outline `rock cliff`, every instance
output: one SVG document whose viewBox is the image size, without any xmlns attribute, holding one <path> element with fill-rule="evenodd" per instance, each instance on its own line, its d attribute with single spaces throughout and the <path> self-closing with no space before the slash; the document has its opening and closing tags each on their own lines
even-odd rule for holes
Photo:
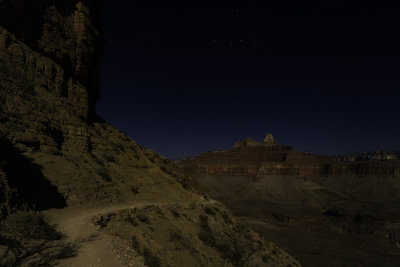
<svg viewBox="0 0 400 267">
<path fill-rule="evenodd" d="M 221 204 L 208 198 L 195 181 L 184 175 L 173 162 L 142 146 L 95 115 L 94 107 L 100 96 L 99 79 L 100 60 L 104 39 L 101 28 L 100 3 L 95 0 L 18 0 L 0 1 L 0 266 L 7 266 L 129 266 L 231 266 L 246 265 L 300 266 L 296 260 L 243 225 Z"/>
<path fill-rule="evenodd" d="M 372 151 L 374 152 L 357 153 L 353 153 L 335 156 L 335 160 L 339 162 L 352 162 L 381 161 L 385 161 L 400 160 L 400 152 L 398 151 Z"/>
<path fill-rule="evenodd" d="M 398 241 L 393 241 L 400 231 L 400 161 L 396 152 L 382 152 L 355 154 L 334 157 L 317 155 L 307 152 L 297 152 L 293 147 L 278 145 L 269 133 L 263 143 L 248 138 L 235 144 L 232 150 L 201 153 L 198 157 L 188 158 L 177 162 L 185 174 L 194 178 L 205 187 L 210 196 L 225 203 L 237 215 L 241 217 L 263 235 L 284 246 L 307 266 L 335 265 L 344 265 L 356 262 L 362 266 L 373 262 L 380 266 L 393 266 L 392 262 L 382 259 L 380 255 L 393 256 L 396 262 L 400 263 L 400 254 Z M 365 250 L 360 250 L 360 258 L 347 253 L 358 246 L 364 246 Z M 349 243 L 350 238 L 355 239 Z M 332 241 L 326 242 L 327 238 Z"/>
</svg>

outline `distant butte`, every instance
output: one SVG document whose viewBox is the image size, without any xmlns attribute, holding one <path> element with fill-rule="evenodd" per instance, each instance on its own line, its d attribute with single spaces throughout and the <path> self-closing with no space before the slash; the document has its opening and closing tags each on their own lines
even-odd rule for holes
<svg viewBox="0 0 400 267">
<path fill-rule="evenodd" d="M 269 133 L 268 132 L 263 141 L 263 143 L 258 142 L 252 138 L 250 137 L 249 137 L 234 144 L 233 148 L 253 147 L 279 146 L 279 144 L 275 141 L 273 136 Z"/>
<path fill-rule="evenodd" d="M 291 146 L 280 145 L 274 139 L 269 132 L 261 144 L 252 138 L 247 138 L 234 144 L 233 149 L 224 151 L 206 152 L 194 157 L 176 162 L 186 174 L 194 178 L 205 188 L 211 197 L 224 203 L 238 216 L 264 236 L 286 248 L 306 266 L 324 266 L 334 258 L 336 266 L 349 266 L 355 263 L 359 266 L 400 266 L 400 152 L 379 151 L 366 153 L 349 154 L 335 157 L 318 155 L 308 152 L 298 152 Z M 356 256 L 350 252 L 356 250 L 360 253 Z"/>
</svg>

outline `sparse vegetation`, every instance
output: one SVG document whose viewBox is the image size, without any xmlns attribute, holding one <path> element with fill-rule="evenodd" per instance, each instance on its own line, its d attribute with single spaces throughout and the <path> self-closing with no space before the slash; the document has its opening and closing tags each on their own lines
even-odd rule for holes
<svg viewBox="0 0 400 267">
<path fill-rule="evenodd" d="M 137 195 L 139 192 L 139 187 L 137 186 L 131 186 L 131 190 L 134 195 Z"/>
<path fill-rule="evenodd" d="M 115 163 L 116 161 L 116 160 L 115 156 L 109 153 L 104 153 L 104 154 L 103 156 L 106 161 L 111 163 Z"/>
<path fill-rule="evenodd" d="M 149 217 L 146 215 L 141 213 L 137 215 L 138 220 L 147 224 L 151 224 Z"/>
<path fill-rule="evenodd" d="M 133 249 L 139 253 L 140 253 L 140 249 L 141 249 L 140 245 L 135 235 L 133 235 L 131 239 Z"/>
<path fill-rule="evenodd" d="M 176 209 L 172 208 L 170 210 L 173 215 L 178 218 L 180 217 L 180 214 L 179 213 Z"/>
<path fill-rule="evenodd" d="M 251 234 L 250 230 L 242 225 L 240 224 L 235 226 L 234 230 L 228 237 L 224 242 L 217 244 L 217 249 L 228 259 L 229 259 L 234 266 L 244 266 L 248 259 L 257 252 L 263 250 L 263 243 L 255 240 Z"/>
<path fill-rule="evenodd" d="M 215 247 L 216 243 L 216 240 L 215 235 L 211 229 L 210 224 L 209 226 L 208 216 L 201 215 L 199 216 L 200 222 L 200 231 L 198 234 L 199 239 L 203 241 L 204 244 L 211 247 Z"/>
<path fill-rule="evenodd" d="M 216 213 L 215 210 L 209 207 L 205 207 L 204 212 L 208 214 L 213 216 L 217 214 Z"/>
<path fill-rule="evenodd" d="M 161 266 L 161 262 L 159 258 L 152 253 L 148 248 L 145 248 L 143 251 L 143 255 L 145 260 L 145 264 L 149 267 L 159 267 Z"/>
<path fill-rule="evenodd" d="M 267 254 L 263 254 L 262 257 L 262 259 L 264 263 L 268 263 L 270 260 L 270 256 Z"/>
<path fill-rule="evenodd" d="M 112 143 L 114 151 L 117 152 L 126 152 L 124 145 L 121 143 Z"/>
<path fill-rule="evenodd" d="M 139 226 L 139 223 L 135 217 L 129 214 L 128 213 L 127 219 L 131 224 L 132 226 L 137 227 Z"/>
<path fill-rule="evenodd" d="M 170 234 L 170 241 L 175 243 L 176 247 L 174 248 L 177 250 L 181 250 L 187 248 L 185 249 L 191 248 L 191 244 L 190 241 L 185 238 L 183 234 L 180 230 L 172 230 Z"/>
<path fill-rule="evenodd" d="M 232 220 L 228 213 L 225 211 L 224 210 L 221 214 L 222 218 L 223 218 L 225 223 L 230 224 L 232 224 Z"/>
<path fill-rule="evenodd" d="M 112 182 L 112 180 L 110 176 L 110 175 L 105 167 L 102 167 L 98 168 L 96 172 L 97 172 L 97 173 L 104 181 L 108 182 Z"/>
<path fill-rule="evenodd" d="M 136 148 L 133 144 L 131 147 L 130 145 L 131 150 L 133 150 L 133 158 L 136 160 L 140 160 L 141 158 L 141 157 Z"/>
<path fill-rule="evenodd" d="M 36 239 L 57 240 L 61 238 L 62 234 L 55 229 L 55 226 L 50 225 L 46 222 L 41 214 L 37 212 L 17 212 L 10 215 L 4 220 L 0 224 L 0 231 L 4 232 L 13 233 L 11 234 L 20 238 Z"/>
</svg>

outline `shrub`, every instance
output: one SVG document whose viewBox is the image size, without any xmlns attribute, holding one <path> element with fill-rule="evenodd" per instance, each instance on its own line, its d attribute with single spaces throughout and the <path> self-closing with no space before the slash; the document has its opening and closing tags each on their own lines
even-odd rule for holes
<svg viewBox="0 0 400 267">
<path fill-rule="evenodd" d="M 139 253 L 140 251 L 140 245 L 135 235 L 133 237 L 132 235 L 131 242 L 132 240 L 132 245 L 133 249 Z"/>
<path fill-rule="evenodd" d="M 229 215 L 225 210 L 222 214 L 222 218 L 223 218 L 225 223 L 230 224 L 232 224 L 232 221 Z"/>
<path fill-rule="evenodd" d="M 180 217 L 180 215 L 178 211 L 174 209 L 171 208 L 170 210 L 173 215 L 178 218 Z"/>
<path fill-rule="evenodd" d="M 208 214 L 213 216 L 214 215 L 216 214 L 215 210 L 213 210 L 213 209 L 209 207 L 205 207 L 204 212 Z"/>
<path fill-rule="evenodd" d="M 176 246 L 175 248 L 176 250 L 180 250 L 184 249 L 194 252 L 195 250 L 192 245 L 191 240 L 187 238 L 185 238 L 184 234 L 179 230 L 174 230 L 170 232 L 170 240 L 168 241 L 174 242 Z"/>
<path fill-rule="evenodd" d="M 215 235 L 211 229 L 211 228 L 208 221 L 208 216 L 201 215 L 199 216 L 200 222 L 200 231 L 198 234 L 199 239 L 203 241 L 204 244 L 208 246 L 213 247 L 216 245 L 216 240 Z"/>
<path fill-rule="evenodd" d="M 139 189 L 138 186 L 131 186 L 131 190 L 134 195 L 137 195 L 139 193 Z"/>
<path fill-rule="evenodd" d="M 204 244 L 211 247 L 215 247 L 216 245 L 216 239 L 213 233 L 211 232 L 205 231 L 203 230 L 198 233 L 198 236 L 201 241 L 202 240 Z"/>
<path fill-rule="evenodd" d="M 108 182 L 112 182 L 112 180 L 106 168 L 102 167 L 96 170 L 97 174 L 105 181 Z"/>
<path fill-rule="evenodd" d="M 139 226 L 139 221 L 138 223 L 137 219 L 129 214 L 128 213 L 127 221 L 131 223 L 131 225 L 133 225 L 135 227 Z"/>
<path fill-rule="evenodd" d="M 200 215 L 199 216 L 200 224 L 200 228 L 205 230 L 209 231 L 211 230 L 209 224 L 208 220 L 208 216 Z"/>
<path fill-rule="evenodd" d="M 145 261 L 145 265 L 147 265 L 149 267 L 159 267 L 161 266 L 161 262 L 159 258 L 157 256 L 153 255 L 151 251 L 149 249 L 145 248 L 143 252 L 143 254 Z"/>
<path fill-rule="evenodd" d="M 35 239 L 58 240 L 62 237 L 62 234 L 56 230 L 54 225 L 50 225 L 44 220 L 43 216 L 36 212 L 19 212 L 12 214 L 2 221 L 0 225 L 0 230 L 2 231 L 11 233 L 22 238 Z"/>
<path fill-rule="evenodd" d="M 108 162 L 110 162 L 115 163 L 116 161 L 116 160 L 115 156 L 111 154 L 105 153 L 104 155 L 104 159 Z"/>
<path fill-rule="evenodd" d="M 151 224 L 150 219 L 144 214 L 138 214 L 137 217 L 139 220 L 147 224 Z"/>
<path fill-rule="evenodd" d="M 113 143 L 114 151 L 119 152 L 126 152 L 125 147 L 120 143 Z"/>
<path fill-rule="evenodd" d="M 263 262 L 268 263 L 270 259 L 270 256 L 267 254 L 263 254 L 262 257 Z"/>
</svg>

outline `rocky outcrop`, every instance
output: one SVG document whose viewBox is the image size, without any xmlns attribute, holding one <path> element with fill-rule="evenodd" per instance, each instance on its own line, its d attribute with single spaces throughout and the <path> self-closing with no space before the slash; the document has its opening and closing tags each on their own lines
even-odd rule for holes
<svg viewBox="0 0 400 267">
<path fill-rule="evenodd" d="M 20 87 L 43 88 L 56 97 L 64 99 L 74 107 L 77 116 L 86 119 L 94 114 L 94 106 L 100 95 L 99 79 L 100 71 L 100 59 L 102 54 L 104 39 L 101 28 L 101 18 L 99 1 L 93 0 L 81 2 L 76 0 L 72 1 L 55 1 L 47 0 L 43 1 L 26 0 L 22 1 L 0 1 L 0 21 L 1 29 L 0 54 L 3 79 L 16 80 L 21 83 Z"/>
<path fill-rule="evenodd" d="M 100 95 L 99 79 L 100 57 L 102 53 L 104 40 L 101 29 L 101 21 L 99 5 L 98 1 L 0 1 L 0 131 L 3 151 L 14 151 L 20 154 L 19 159 L 26 157 L 23 153 L 46 153 L 59 156 L 71 153 L 87 153 L 91 148 L 91 135 L 88 124 L 95 119 L 94 106 Z M 38 190 L 34 186 L 31 191 Z M 19 208 L 24 203 L 18 203 Z"/>
<path fill-rule="evenodd" d="M 266 137 L 264 139 L 263 143 L 266 144 L 277 144 L 274 139 L 272 135 L 273 134 L 267 133 Z"/>
<path fill-rule="evenodd" d="M 260 143 L 255 140 L 254 139 L 249 137 L 234 144 L 233 148 L 253 147 L 264 147 L 275 146 L 279 146 L 279 145 L 274 139 L 272 135 L 273 134 L 268 133 L 264 139 L 263 143 Z"/>
<path fill-rule="evenodd" d="M 83 260 L 95 260 L 89 264 L 70 264 L 76 266 L 111 266 L 132 264 L 129 259 L 142 259 L 147 265 L 160 266 L 172 266 L 182 262 L 182 266 L 230 266 L 258 264 L 269 264 L 275 266 L 299 266 L 298 262 L 282 250 L 268 242 L 236 220 L 222 204 L 211 200 L 196 182 L 184 174 L 173 162 L 141 146 L 94 114 L 94 106 L 100 95 L 99 80 L 100 57 L 102 53 L 104 39 L 102 34 L 99 1 L 93 0 L 24 0 L 20 1 L 6 0 L 0 2 L 0 266 L 53 266 L 65 258 L 82 260 L 87 251 L 79 247 L 90 248 L 88 253 L 97 252 L 97 246 L 90 247 L 93 240 L 110 256 L 117 254 L 111 261 L 104 257 L 105 263 L 89 257 Z M 121 254 L 135 250 L 136 255 L 123 255 L 124 263 L 120 262 Z M 105 241 L 112 239 L 114 246 Z"/>
</svg>

